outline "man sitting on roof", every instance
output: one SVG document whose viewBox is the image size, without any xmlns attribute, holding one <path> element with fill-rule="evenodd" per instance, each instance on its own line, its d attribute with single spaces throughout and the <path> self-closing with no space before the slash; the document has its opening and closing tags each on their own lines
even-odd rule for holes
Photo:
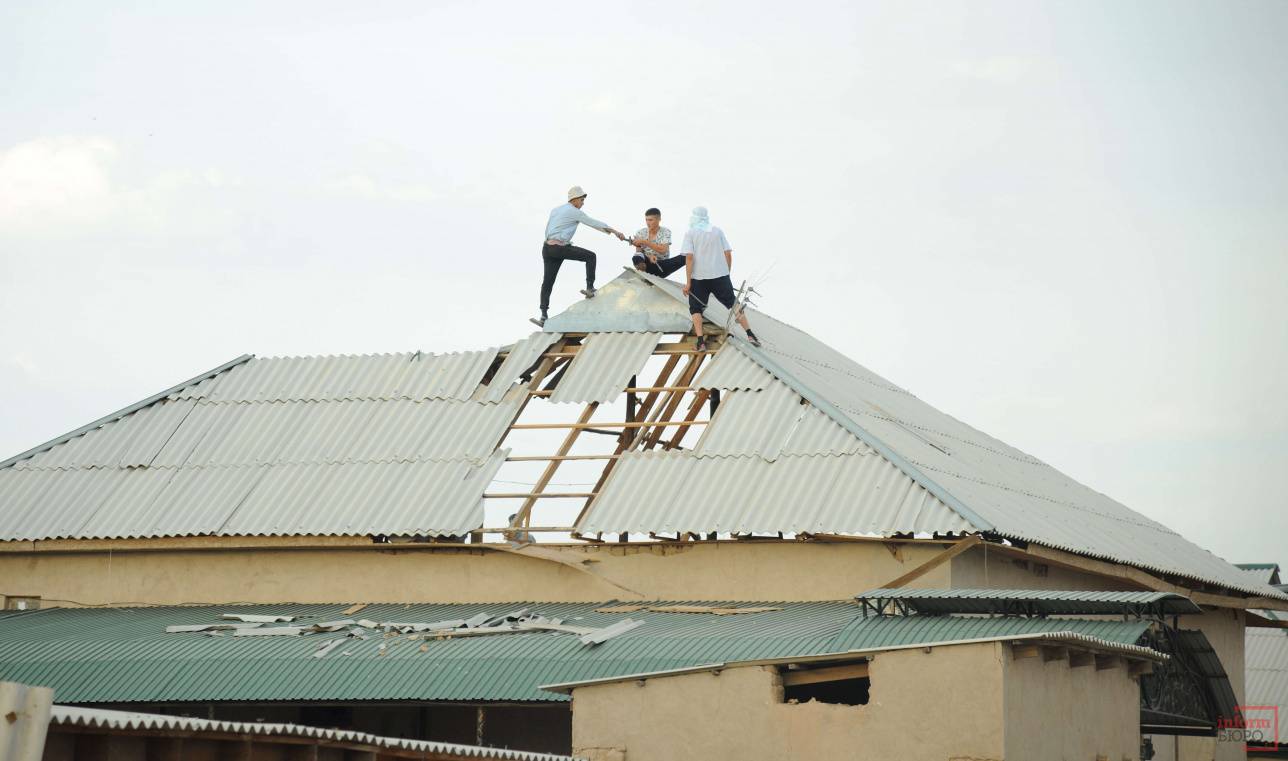
<svg viewBox="0 0 1288 761">
<path fill-rule="evenodd" d="M 686 282 L 683 291 L 687 298 L 697 340 L 696 350 L 705 351 L 707 347 L 703 331 L 703 311 L 709 298 L 713 296 L 728 309 L 735 309 L 736 299 L 730 275 L 732 256 L 731 248 L 722 230 L 710 224 L 707 208 L 699 206 L 694 208 L 690 222 L 690 229 L 686 232 L 681 249 L 686 261 Z M 735 313 L 737 321 L 746 333 L 748 340 L 755 346 L 760 346 L 761 342 L 750 328 L 747 318 L 739 305 Z"/>
<path fill-rule="evenodd" d="M 540 326 L 544 326 L 548 313 L 550 295 L 560 267 L 565 260 L 575 260 L 584 262 L 586 267 L 586 289 L 580 291 L 588 298 L 593 298 L 596 292 L 594 287 L 596 263 L 596 254 L 581 247 L 571 245 L 570 241 L 580 223 L 606 233 L 616 235 L 619 240 L 625 240 L 625 236 L 607 224 L 590 217 L 581 210 L 587 195 L 580 186 L 574 186 L 568 190 L 568 202 L 555 208 L 550 212 L 542 252 L 544 272 L 540 295 L 540 319 L 531 320 Z"/>
<path fill-rule="evenodd" d="M 685 256 L 670 257 L 671 232 L 668 228 L 660 226 L 661 211 L 654 207 L 645 212 L 646 227 L 636 232 L 631 242 L 638 252 L 632 258 L 634 265 L 637 269 L 662 278 L 667 277 L 684 265 Z"/>
</svg>

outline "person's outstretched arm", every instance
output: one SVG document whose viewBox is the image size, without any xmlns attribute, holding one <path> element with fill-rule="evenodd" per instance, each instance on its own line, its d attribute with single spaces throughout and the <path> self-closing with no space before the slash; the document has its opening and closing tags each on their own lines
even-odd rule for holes
<svg viewBox="0 0 1288 761">
<path fill-rule="evenodd" d="M 576 213 L 576 218 L 579 223 L 584 224 L 592 228 L 608 234 L 616 235 L 619 240 L 625 240 L 625 235 L 605 223 L 590 217 L 583 211 L 577 208 Z"/>
</svg>

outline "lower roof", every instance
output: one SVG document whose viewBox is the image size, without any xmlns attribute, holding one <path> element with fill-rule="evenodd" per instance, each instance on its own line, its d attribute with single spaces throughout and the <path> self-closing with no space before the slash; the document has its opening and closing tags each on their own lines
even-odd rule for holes
<svg viewBox="0 0 1288 761">
<path fill-rule="evenodd" d="M 52 687 L 59 703 L 106 703 L 320 701 L 562 701 L 568 697 L 541 690 L 540 686 L 694 667 L 713 663 L 814 656 L 842 652 L 1041 633 L 1068 632 L 1122 645 L 1134 644 L 1149 625 L 1141 621 L 1098 621 L 1046 618 L 933 616 L 865 617 L 857 604 L 848 601 L 801 603 L 577 603 L 372 605 L 348 615 L 346 605 L 272 605 L 38 610 L 0 614 L 0 679 Z M 577 636 L 560 632 L 530 632 L 444 639 L 372 636 L 364 640 L 345 638 L 343 632 L 302 636 L 238 637 L 191 633 L 166 633 L 166 627 L 218 623 L 222 614 L 286 615 L 306 624 L 353 618 L 411 623 L 467 619 L 480 613 L 503 614 L 525 607 L 573 626 L 599 628 L 629 619 L 644 623 L 599 645 L 584 645 Z M 710 609 L 763 609 L 734 615 L 658 610 L 681 605 Z M 337 638 L 344 641 L 320 658 L 318 648 Z"/>
<path fill-rule="evenodd" d="M 220 736 L 233 735 L 257 737 L 314 740 L 319 745 L 352 745 L 434 754 L 434 758 L 491 759 L 498 761 L 576 761 L 572 756 L 373 735 L 363 732 L 281 723 L 226 721 L 60 705 L 53 705 L 50 716 L 50 726 L 138 734 L 180 732 L 199 736 Z"/>
</svg>

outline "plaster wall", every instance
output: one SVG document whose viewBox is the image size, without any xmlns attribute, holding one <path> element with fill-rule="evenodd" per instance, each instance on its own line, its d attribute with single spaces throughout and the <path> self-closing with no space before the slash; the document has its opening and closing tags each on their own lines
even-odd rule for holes
<svg viewBox="0 0 1288 761">
<path fill-rule="evenodd" d="M 1135 590 L 1140 588 L 1121 580 L 1030 560 L 1022 560 L 990 549 L 982 544 L 963 553 L 951 561 L 951 582 L 953 588 L 990 588 L 1081 590 L 1114 591 Z"/>
<path fill-rule="evenodd" d="M 648 680 L 579 688 L 573 692 L 573 754 L 595 761 L 666 761 L 683 758 L 756 760 L 809 759 L 994 760 L 1003 758 L 1003 656 L 999 645 L 983 644 L 882 653 L 871 662 L 871 701 L 865 706 L 849 706 L 817 703 L 783 704 L 781 679 L 773 667 L 752 666 Z"/>
<path fill-rule="evenodd" d="M 1112 668 L 1100 670 L 1094 664 L 1072 667 L 1067 659 L 1046 661 L 1041 657 L 1012 658 L 1006 666 L 1005 691 L 1005 758 L 1021 760 L 1062 759 L 1138 759 L 1140 746 L 1139 717 L 1139 684 L 1128 674 L 1126 662 L 1120 661 Z"/>
<path fill-rule="evenodd" d="M 917 567 L 943 549 L 941 544 L 902 545 L 897 555 L 878 542 L 799 543 L 793 542 L 715 542 L 686 544 L 588 545 L 541 545 L 542 553 L 585 569 L 579 570 L 554 560 L 529 557 L 484 548 L 380 545 L 346 547 L 209 549 L 218 543 L 164 550 L 112 550 L 110 545 L 92 552 L 0 551 L 0 596 L 41 596 L 43 605 L 114 605 L 203 603 L 440 602 L 597 601 L 616 599 L 750 600 L 841 600 L 881 585 Z M 950 569 L 946 563 L 917 580 L 916 586 L 948 586 Z"/>
</svg>

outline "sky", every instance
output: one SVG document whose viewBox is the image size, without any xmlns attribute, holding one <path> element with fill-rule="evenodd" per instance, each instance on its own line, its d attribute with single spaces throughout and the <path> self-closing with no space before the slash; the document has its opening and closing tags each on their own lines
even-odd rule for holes
<svg viewBox="0 0 1288 761">
<path fill-rule="evenodd" d="M 1287 561 L 1288 503 L 1280 484 L 1288 466 L 1288 162 L 1288 2 L 906 2 L 496 3 L 439 2 L 3 3 L 0 18 L 0 458 L 19 452 L 247 352 L 260 356 L 475 349 L 508 343 L 531 332 L 541 272 L 539 246 L 547 214 L 575 183 L 588 190 L 587 213 L 630 232 L 653 205 L 681 231 L 692 206 L 705 204 L 734 247 L 734 276 L 759 283 L 761 309 L 812 334 L 942 410 L 1031 454 L 1233 561 Z M 628 247 L 584 228 L 574 241 L 599 252 L 602 283 L 628 262 Z M 553 312 L 579 297 L 575 264 L 556 285 Z"/>
</svg>

